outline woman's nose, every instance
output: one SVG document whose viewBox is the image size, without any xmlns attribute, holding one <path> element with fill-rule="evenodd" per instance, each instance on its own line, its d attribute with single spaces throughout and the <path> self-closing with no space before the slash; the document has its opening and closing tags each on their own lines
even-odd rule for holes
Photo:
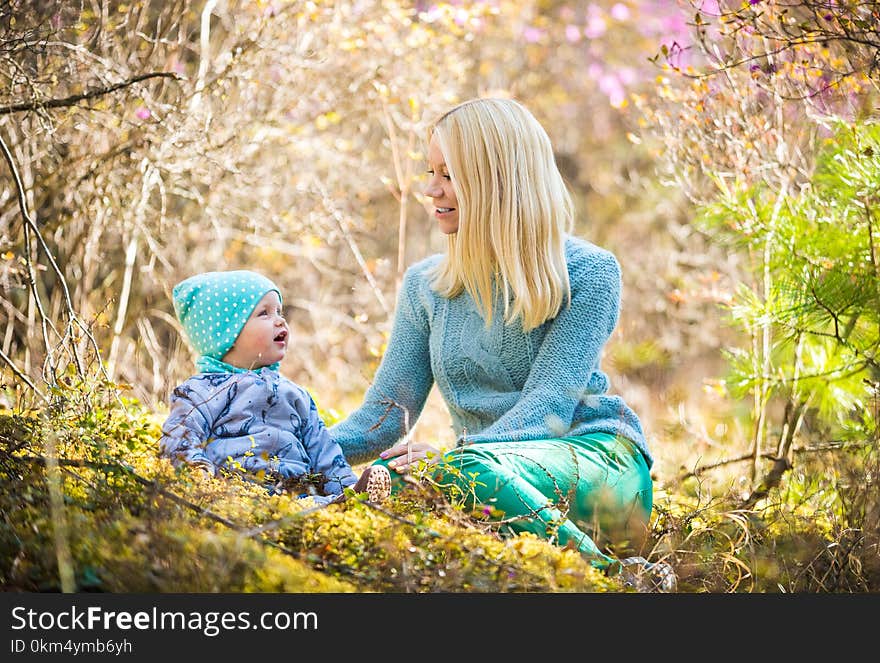
<svg viewBox="0 0 880 663">
<path fill-rule="evenodd" d="M 442 189 L 435 182 L 431 181 L 428 184 L 425 190 L 425 195 L 431 198 L 436 198 L 442 196 Z"/>
</svg>

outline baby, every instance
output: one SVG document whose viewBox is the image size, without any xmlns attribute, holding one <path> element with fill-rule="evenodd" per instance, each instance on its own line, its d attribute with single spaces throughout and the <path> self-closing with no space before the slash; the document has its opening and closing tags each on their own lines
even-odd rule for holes
<svg viewBox="0 0 880 663">
<path fill-rule="evenodd" d="M 391 476 L 383 466 L 371 466 L 357 479 L 338 444 L 331 438 L 308 391 L 279 374 L 279 365 L 288 350 L 290 328 L 282 314 L 281 291 L 272 281 L 252 271 L 212 271 L 191 276 L 173 288 L 173 307 L 191 345 L 200 355 L 195 363 L 199 372 L 175 388 L 170 400 L 170 412 L 159 439 L 160 453 L 177 466 L 184 463 L 200 467 L 213 477 L 221 469 L 250 475 L 272 487 L 297 486 L 302 497 L 310 495 L 319 505 L 342 500 L 344 488 L 352 486 L 357 493 L 366 492 L 369 500 L 379 503 L 390 495 Z"/>
</svg>

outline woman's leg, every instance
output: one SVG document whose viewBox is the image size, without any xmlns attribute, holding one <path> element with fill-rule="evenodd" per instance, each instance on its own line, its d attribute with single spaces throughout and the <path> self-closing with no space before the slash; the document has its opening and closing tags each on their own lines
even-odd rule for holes
<svg viewBox="0 0 880 663">
<path fill-rule="evenodd" d="M 448 453 L 446 462 L 439 465 L 435 478 L 446 493 L 462 497 L 469 506 L 487 505 L 498 511 L 506 529 L 513 532 L 531 532 L 543 538 L 555 537 L 560 545 L 573 545 L 602 569 L 615 560 L 600 551 L 594 539 L 601 532 L 603 540 L 619 541 L 622 535 L 632 540 L 643 537 L 652 506 L 652 483 L 644 458 L 631 442 L 605 434 L 594 434 L 587 436 L 540 441 L 484 443 L 457 448 Z"/>
</svg>

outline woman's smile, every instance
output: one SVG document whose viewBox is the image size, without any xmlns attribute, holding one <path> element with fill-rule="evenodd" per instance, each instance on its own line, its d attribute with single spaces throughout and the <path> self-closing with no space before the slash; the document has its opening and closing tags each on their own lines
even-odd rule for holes
<svg viewBox="0 0 880 663">
<path fill-rule="evenodd" d="M 453 184 L 443 155 L 436 137 L 432 137 L 428 151 L 428 167 L 429 181 L 424 194 L 431 199 L 434 206 L 433 215 L 438 220 L 440 230 L 445 234 L 457 233 L 459 226 L 459 217 L 458 202 Z"/>
</svg>

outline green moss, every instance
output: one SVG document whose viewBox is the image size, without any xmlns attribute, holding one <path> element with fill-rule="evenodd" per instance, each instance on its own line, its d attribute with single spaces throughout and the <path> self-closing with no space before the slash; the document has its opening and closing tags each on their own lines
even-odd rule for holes
<svg viewBox="0 0 880 663">
<path fill-rule="evenodd" d="M 134 592 L 249 592 L 618 591 L 620 586 L 595 570 L 576 552 L 561 549 L 529 535 L 505 540 L 484 525 L 470 520 L 437 496 L 404 494 L 378 509 L 353 497 L 325 508 L 283 495 L 268 496 L 262 488 L 241 479 L 203 481 L 186 469 L 175 470 L 156 454 L 156 418 L 133 402 L 78 414 L 68 411 L 34 417 L 0 416 L 0 505 L 7 516 L 0 526 L 0 578 L 6 587 L 30 591 L 59 590 L 55 530 L 64 531 L 79 591 Z M 59 515 L 51 512 L 44 457 L 47 439 L 53 442 L 59 458 L 64 506 Z"/>
<path fill-rule="evenodd" d="M 177 470 L 157 455 L 157 417 L 133 401 L 106 400 L 101 406 L 58 408 L 52 413 L 0 414 L 0 583 L 9 590 L 50 591 L 60 590 L 57 531 L 66 543 L 78 591 L 124 592 L 620 592 L 622 585 L 592 567 L 580 554 L 530 535 L 502 538 L 491 523 L 476 519 L 426 486 L 411 486 L 378 508 L 351 495 L 343 502 L 319 509 L 311 501 L 267 494 L 259 485 L 240 479 L 206 480 L 185 468 Z M 655 491 L 655 511 L 643 556 L 672 562 L 679 576 L 679 592 L 873 591 L 880 585 L 880 562 L 876 555 L 878 537 L 876 497 L 869 486 L 835 484 L 827 474 L 790 476 L 753 510 L 741 510 L 731 496 L 707 498 L 689 486 Z M 61 468 L 60 484 L 64 499 L 60 513 L 51 510 L 45 458 L 54 445 Z M 865 528 L 851 526 L 858 519 Z"/>
</svg>

